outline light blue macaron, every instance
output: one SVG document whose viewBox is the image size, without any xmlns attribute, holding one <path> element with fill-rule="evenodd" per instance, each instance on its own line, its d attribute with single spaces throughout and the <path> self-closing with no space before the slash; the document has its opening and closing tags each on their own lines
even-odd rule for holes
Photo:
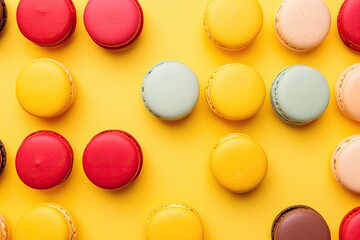
<svg viewBox="0 0 360 240">
<path fill-rule="evenodd" d="M 327 107 L 329 102 L 330 94 L 329 87 L 326 79 L 320 72 L 315 69 L 305 65 L 295 65 L 287 68 L 280 72 L 273 82 L 270 93 L 270 98 L 272 106 L 277 115 L 285 122 L 292 125 L 303 125 L 311 122 L 320 117 Z"/>
<path fill-rule="evenodd" d="M 197 78 L 191 69 L 184 64 L 176 61 L 162 61 L 150 69 L 143 80 L 142 87 L 142 97 L 145 107 L 154 115 L 164 120 L 176 120 L 181 119 L 189 115 L 197 103 L 199 96 L 199 83 Z"/>
</svg>

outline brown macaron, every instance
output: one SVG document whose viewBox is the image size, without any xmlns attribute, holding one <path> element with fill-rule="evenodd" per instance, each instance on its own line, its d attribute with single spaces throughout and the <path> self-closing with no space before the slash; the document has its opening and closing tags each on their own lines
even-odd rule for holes
<svg viewBox="0 0 360 240">
<path fill-rule="evenodd" d="M 302 205 L 295 205 L 287 208 L 280 212 L 275 219 L 272 226 L 272 235 L 271 239 L 274 240 L 330 240 L 331 236 L 329 228 L 325 220 L 320 214 L 310 207 Z"/>
<path fill-rule="evenodd" d="M 8 16 L 7 15 L 7 8 L 4 0 L 0 0 L 0 32 L 2 31 L 7 21 Z"/>
<path fill-rule="evenodd" d="M 6 164 L 6 153 L 4 145 L 0 139 L 0 175 L 1 175 L 5 168 Z"/>
</svg>

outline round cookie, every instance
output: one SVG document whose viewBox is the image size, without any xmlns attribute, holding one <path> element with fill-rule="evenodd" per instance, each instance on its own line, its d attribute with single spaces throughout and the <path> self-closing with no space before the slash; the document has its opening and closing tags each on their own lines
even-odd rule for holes
<svg viewBox="0 0 360 240">
<path fill-rule="evenodd" d="M 104 131 L 94 136 L 85 148 L 83 156 L 83 167 L 86 175 L 91 182 L 100 188 L 109 189 L 117 189 L 125 187 L 135 180 L 141 172 L 143 161 L 143 157 L 141 148 L 139 144 L 133 136 L 126 132 L 118 130 L 107 130 L 109 131 Z"/>
<path fill-rule="evenodd" d="M 77 231 L 75 221 L 73 217 L 68 210 L 57 204 L 49 203 L 44 203 L 36 206 L 29 210 L 21 217 L 16 226 L 15 235 L 15 240 L 37 240 L 44 239 L 51 240 L 49 239 L 64 240 L 77 240 Z"/>
<path fill-rule="evenodd" d="M 69 71 L 66 67 L 56 60 L 45 58 L 41 58 L 31 62 L 22 70 L 17 79 L 16 84 L 16 96 L 19 103 L 24 110 L 33 116 L 45 118 L 51 118 L 60 115 L 68 110 L 74 101 L 76 93 L 75 84 Z"/>
<path fill-rule="evenodd" d="M 57 186 L 66 180 L 71 172 L 73 163 L 73 151 L 68 141 L 64 137 L 57 133 L 52 131 L 43 130 L 41 131 L 34 132 L 24 139 L 19 148 L 16 156 L 15 165 L 17 173 L 20 179 L 28 186 L 35 189 L 48 189 Z"/>
<path fill-rule="evenodd" d="M 202 240 L 204 239 L 204 235 L 202 223 L 199 215 L 192 207 L 181 204 L 169 204 L 160 207 L 154 211 L 150 217 L 147 222 L 146 229 L 147 240 L 160 240 Z"/>
<path fill-rule="evenodd" d="M 318 46 L 325 38 L 330 30 L 331 18 L 329 10 L 323 0 L 283 0 L 283 1 L 275 17 L 275 31 L 278 38 L 283 45 L 294 51 L 308 51 Z"/>
<path fill-rule="evenodd" d="M 349 190 L 356 193 L 360 193 L 360 158 L 358 157 L 360 153 L 360 135 L 353 135 L 343 140 L 336 148 L 332 156 L 331 162 L 331 166 L 333 174 L 337 181 L 343 186 Z"/>
<path fill-rule="evenodd" d="M 358 34 L 358 30 L 360 27 L 360 22 L 357 20 L 360 16 L 360 0 L 345 0 L 342 5 L 339 11 L 337 21 L 337 25 L 339 36 L 346 46 L 355 51 L 360 52 L 360 35 Z"/>
<path fill-rule="evenodd" d="M 213 42 L 220 47 L 227 50 L 240 50 L 246 47 L 252 43 L 259 33 L 262 27 L 263 21 L 263 14 L 262 9 L 257 0 L 212 0 L 206 11 L 204 25 L 206 31 L 212 42 Z"/>
<path fill-rule="evenodd" d="M 7 160 L 5 147 L 1 140 L 0 141 L 0 175 L 2 174 L 6 166 L 6 164 Z"/>
<path fill-rule="evenodd" d="M 347 213 L 343 219 L 340 225 L 339 230 L 339 240 L 358 240 L 358 239 L 360 235 L 360 207 L 356 207 Z"/>
<path fill-rule="evenodd" d="M 0 0 L 0 32 L 2 31 L 5 26 L 6 25 L 8 16 L 6 4 L 4 0 Z"/>
<path fill-rule="evenodd" d="M 199 97 L 199 83 L 195 75 L 191 69 L 184 64 L 176 61 L 162 61 L 149 70 L 142 83 L 142 96 L 143 102 L 148 111 L 157 117 L 166 120 L 178 120 L 183 118 L 190 114 L 197 102 Z"/>
<path fill-rule="evenodd" d="M 272 226 L 272 240 L 313 240 L 331 240 L 330 230 L 324 218 L 317 212 L 313 209 L 307 206 L 301 205 L 296 205 L 287 208 L 282 211 L 275 219 Z"/>
<path fill-rule="evenodd" d="M 19 29 L 24 36 L 35 44 L 46 47 L 56 46 L 66 42 L 72 36 L 76 26 L 76 10 L 72 0 L 20 0 L 16 11 L 17 22 Z"/>
<path fill-rule="evenodd" d="M 263 104 L 265 97 L 266 88 L 263 79 L 257 71 L 247 65 L 234 63 L 225 65 L 217 69 L 207 83 L 206 90 L 206 99 L 211 109 L 219 116 L 225 119 L 232 120 L 242 120 L 251 117 L 257 113 Z"/>
<path fill-rule="evenodd" d="M 256 188 L 262 181 L 267 173 L 268 163 L 266 154 L 262 147 L 247 135 L 234 133 L 226 136 L 220 139 L 211 151 L 210 160 L 210 167 L 213 175 L 220 185 L 232 192 L 239 193 L 243 193 L 248 192 Z"/>
<path fill-rule="evenodd" d="M 302 125 L 310 123 L 321 116 L 321 115 L 326 109 L 328 105 L 330 97 L 330 90 L 327 81 L 321 73 L 315 69 L 304 65 L 296 65 L 289 67 L 280 72 L 273 82 L 270 93 L 270 98 L 272 106 L 276 114 L 285 122 L 291 125 Z"/>
</svg>

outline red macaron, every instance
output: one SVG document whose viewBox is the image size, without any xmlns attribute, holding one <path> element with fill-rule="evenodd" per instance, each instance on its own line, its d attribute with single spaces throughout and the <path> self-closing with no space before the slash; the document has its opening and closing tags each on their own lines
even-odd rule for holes
<svg viewBox="0 0 360 240">
<path fill-rule="evenodd" d="M 17 24 L 22 34 L 29 40 L 38 45 L 47 47 L 56 46 L 65 43 L 72 35 L 76 27 L 76 10 L 72 0 L 20 0 L 17 9 Z"/>
<path fill-rule="evenodd" d="M 346 214 L 341 223 L 339 230 L 339 240 L 359 240 L 360 238 L 360 207 L 356 207 Z"/>
<path fill-rule="evenodd" d="M 141 171 L 143 162 L 143 157 L 141 147 L 134 137 L 128 133 L 120 130 L 107 130 L 95 135 L 90 141 L 86 147 L 83 156 L 83 167 L 86 175 L 91 182 L 100 188 L 109 189 L 116 189 L 125 187 L 137 178 Z"/>
<path fill-rule="evenodd" d="M 339 35 L 346 46 L 355 51 L 360 52 L 360 36 L 359 32 L 360 26 L 360 21 L 358 20 L 360 17 L 360 0 L 345 0 L 340 9 L 337 20 L 337 24 Z"/>
<path fill-rule="evenodd" d="M 48 189 L 56 186 L 66 180 L 72 170 L 73 160 L 73 151 L 68 141 L 58 133 L 51 131 L 44 130 L 35 132 L 26 137 L 19 147 L 16 157 L 15 163 L 18 176 L 28 186 L 35 189 Z"/>
<path fill-rule="evenodd" d="M 110 49 L 121 49 L 131 45 L 138 39 L 142 31 L 144 19 L 142 8 L 137 0 L 89 0 L 84 12 L 84 21 L 86 29 L 93 41 L 102 47 Z"/>
</svg>

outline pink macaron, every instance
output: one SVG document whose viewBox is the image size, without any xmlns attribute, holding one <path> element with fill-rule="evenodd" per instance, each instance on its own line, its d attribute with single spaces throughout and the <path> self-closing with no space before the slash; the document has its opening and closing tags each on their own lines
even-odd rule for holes
<svg viewBox="0 0 360 240">
<path fill-rule="evenodd" d="M 113 49 L 121 49 L 131 45 L 138 39 L 142 31 L 144 19 L 142 8 L 137 0 L 89 0 L 84 12 L 84 21 L 86 29 L 93 41 L 104 48 Z"/>
<path fill-rule="evenodd" d="M 337 21 L 338 32 L 341 39 L 346 46 L 351 49 L 355 51 L 360 52 L 360 33 L 359 35 L 360 21 L 358 20 L 360 17 L 360 0 L 345 0 L 342 5 L 339 11 Z"/>
</svg>

